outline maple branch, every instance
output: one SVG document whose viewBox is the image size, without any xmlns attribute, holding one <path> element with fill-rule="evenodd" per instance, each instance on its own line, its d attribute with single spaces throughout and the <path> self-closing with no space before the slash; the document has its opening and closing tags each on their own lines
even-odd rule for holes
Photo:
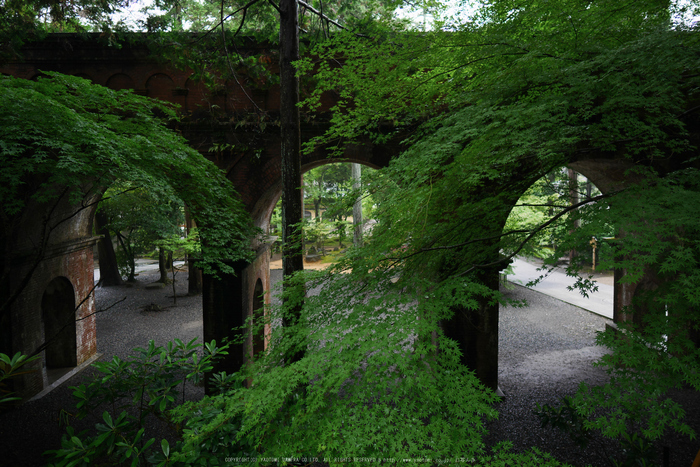
<svg viewBox="0 0 700 467">
<path fill-rule="evenodd" d="M 575 204 L 568 207 L 557 214 L 533 230 L 515 231 L 511 231 L 497 236 L 491 237 L 491 239 L 501 237 L 513 233 L 519 232 L 521 233 L 530 231 L 530 233 L 511 254 L 491 263 L 477 265 L 473 265 L 469 268 L 454 277 L 460 277 L 469 273 L 476 269 L 484 269 L 508 262 L 521 251 L 530 240 L 538 233 L 569 212 L 575 210 L 584 205 L 604 199 L 618 194 L 623 190 L 607 194 L 603 194 Z M 461 244 L 443 247 L 436 247 L 431 249 L 453 248 L 477 242 L 488 240 L 489 238 L 484 239 L 478 239 L 465 242 Z"/>
</svg>

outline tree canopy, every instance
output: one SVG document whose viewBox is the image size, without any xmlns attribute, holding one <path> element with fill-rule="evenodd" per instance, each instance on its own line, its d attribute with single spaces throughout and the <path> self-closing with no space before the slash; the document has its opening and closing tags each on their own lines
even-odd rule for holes
<svg viewBox="0 0 700 467">
<path fill-rule="evenodd" d="M 615 351 L 603 361 L 613 379 L 605 388 L 586 389 L 576 398 L 581 415 L 608 436 L 629 436 L 633 418 L 645 440 L 655 440 L 669 427 L 688 433 L 677 406 L 659 394 L 685 383 L 699 389 L 697 336 L 699 320 L 695 290 L 698 224 L 695 200 L 699 182 L 696 156 L 698 137 L 697 97 L 698 35 L 693 23 L 680 20 L 681 5 L 653 2 L 579 4 L 575 2 L 498 1 L 482 6 L 468 22 L 441 22 L 436 29 L 418 34 L 393 31 L 363 38 L 341 32 L 317 47 L 302 69 L 319 68 L 317 94 L 335 89 L 340 96 L 330 132 L 311 144 L 345 143 L 365 134 L 380 140 L 393 136 L 387 127 L 413 129 L 408 149 L 385 170 L 381 182 L 369 188 L 386 196 L 374 216 L 378 220 L 369 245 L 341 266 L 354 271 L 338 290 L 338 297 L 324 296 L 314 314 L 335 301 L 353 307 L 341 295 L 352 289 L 350 277 L 361 278 L 363 290 L 378 291 L 377 314 L 404 305 L 422 319 L 414 328 L 417 342 L 428 342 L 424 355 L 430 355 L 431 332 L 441 336 L 441 329 L 423 322 L 450 318 L 455 309 L 477 310 L 481 301 L 503 299 L 485 280 L 487 272 L 506 267 L 509 258 L 547 230 L 559 245 L 549 259 L 555 263 L 564 251 L 586 248 L 592 236 L 612 229 L 618 237 L 604 266 L 626 271 L 625 282 L 638 284 L 636 299 L 628 310 L 635 322 L 620 325 L 639 345 L 624 348 L 627 337 L 611 332 L 602 334 L 599 341 Z M 503 229 L 510 210 L 534 182 L 556 168 L 591 159 L 620 161 L 631 169 L 614 185 L 574 209 L 559 207 L 532 226 Z M 585 293 L 596 285 L 579 275 L 577 286 Z M 439 360 L 450 344 L 438 338 Z M 344 56 L 343 68 L 332 65 L 332 57 Z M 573 261 L 568 271 L 576 276 L 581 264 Z M 372 312 L 358 303 L 352 311 Z M 607 415 L 595 411 L 598 407 L 612 408 Z M 357 334 L 358 345 L 372 346 Z"/>
<path fill-rule="evenodd" d="M 556 465 L 557 461 L 537 452 L 511 454 L 501 447 L 488 454 L 483 442 L 484 419 L 495 416 L 494 397 L 460 362 L 460 350 L 441 325 L 458 310 L 478 312 L 481 305 L 505 300 L 486 280 L 527 244 L 548 229 L 558 245 L 550 259 L 587 244 L 593 234 L 611 228 L 618 235 L 605 266 L 626 270 L 626 282 L 641 284 L 629 311 L 634 320 L 598 337 L 613 352 L 603 360 L 612 382 L 602 388 L 583 388 L 575 398 L 575 411 L 586 419 L 585 426 L 621 439 L 633 432 L 652 442 L 670 428 L 690 435 L 678 406 L 663 395 L 671 387 L 700 388 L 698 239 L 700 179 L 696 157 L 699 132 L 697 110 L 700 46 L 696 25 L 681 16 L 698 6 L 646 0 L 586 3 L 572 1 L 500 0 L 480 6 L 468 20 L 439 20 L 431 31 L 417 32 L 380 17 L 358 31 L 332 30 L 298 66 L 299 74 L 314 73 L 315 93 L 305 104 L 312 108 L 325 90 L 340 96 L 327 134 L 309 144 L 342 145 L 368 135 L 378 141 L 409 131 L 408 149 L 372 182 L 369 190 L 382 199 L 373 216 L 378 222 L 365 247 L 353 249 L 331 272 L 300 274 L 289 280 L 321 286 L 319 295 L 307 297 L 291 286 L 284 306 L 271 308 L 267 324 L 294 323 L 285 327 L 272 325 L 267 350 L 236 375 L 241 385 L 221 395 L 181 407 L 176 413 L 184 427 L 182 444 L 164 454 L 175 462 L 205 464 L 222 455 L 253 457 L 424 459 L 467 458 L 481 464 Z M 40 92 L 47 105 L 72 124 L 61 143 L 51 138 L 50 119 L 18 118 L 9 111 L 1 119 L 3 150 L 13 167 L 1 184 L 8 215 L 22 207 L 21 174 L 30 171 L 48 176 L 47 190 L 58 185 L 80 188 L 74 173 L 87 173 L 88 179 L 126 173 L 135 180 L 151 181 L 175 160 L 210 184 L 220 175 L 165 135 L 139 97 L 90 88 L 84 81 L 58 76 L 32 84 L 4 78 L 8 107 L 23 102 L 38 115 L 30 93 Z M 619 161 L 631 169 L 619 181 L 578 206 L 558 206 L 537 224 L 511 228 L 505 223 L 512 208 L 532 184 L 556 168 L 590 159 Z M 249 229 L 240 216 L 221 226 L 222 212 L 218 206 L 197 221 L 203 237 L 232 239 L 242 253 Z M 184 201 L 207 208 L 207 196 L 176 185 L 191 196 Z M 579 274 L 578 287 L 585 293 L 596 285 Z M 143 148 L 156 152 L 153 160 L 138 163 Z M 77 129 L 96 136 L 83 147 Z M 125 153 L 110 146 L 119 138 L 125 139 Z M 246 5 L 234 5 L 239 19 L 246 15 Z M 216 193 L 231 193 L 224 183 L 214 185 Z M 232 242 L 212 242 L 223 251 Z M 568 271 L 578 274 L 575 260 Z"/>
<path fill-rule="evenodd" d="M 2 150 L 3 166 L 0 172 L 0 190 L 2 225 L 0 238 L 4 244 L 17 236 L 23 212 L 29 206 L 49 206 L 67 199 L 77 213 L 94 208 L 103 191 L 118 180 L 128 180 L 135 186 L 150 187 L 152 191 L 175 192 L 191 207 L 202 237 L 207 246 L 202 262 L 203 267 L 227 269 L 226 261 L 248 258 L 250 238 L 254 231 L 247 213 L 222 171 L 189 146 L 184 139 L 167 127 L 168 120 L 176 118 L 175 110 L 168 105 L 150 100 L 126 91 L 113 91 L 80 78 L 48 73 L 34 82 L 3 76 L 0 80 L 0 102 L 5 110 L 0 118 L 0 146 Z M 44 247 L 51 241 L 51 229 L 43 233 L 37 254 L 40 259 Z M 55 226 L 69 219 L 49 218 L 49 224 Z M 10 303 L 2 303 L 4 311 Z"/>
<path fill-rule="evenodd" d="M 256 383 L 219 401 L 224 412 L 186 442 L 191 447 L 214 434 L 222 419 L 240 420 L 239 439 L 265 453 L 282 455 L 283 447 L 295 446 L 300 454 L 330 453 L 330 457 L 358 456 L 379 457 L 390 451 L 400 458 L 439 457 L 456 452 L 482 459 L 479 430 L 490 399 L 469 373 L 460 373 L 459 351 L 438 325 L 459 310 L 479 310 L 480 304 L 504 299 L 485 279 L 547 228 L 559 246 L 550 259 L 556 261 L 563 251 L 587 247 L 592 235 L 611 229 L 619 235 L 605 266 L 626 270 L 626 282 L 655 280 L 639 284 L 637 298 L 628 311 L 636 319 L 619 327 L 626 333 L 605 332 L 598 340 L 614 352 L 602 362 L 612 376 L 610 386 L 582 389 L 575 406 L 589 429 L 600 429 L 607 436 L 631 439 L 631 431 L 652 442 L 669 428 L 690 434 L 678 406 L 662 395 L 671 387 L 699 387 L 698 374 L 696 275 L 698 216 L 695 210 L 699 179 L 695 154 L 698 135 L 696 99 L 699 39 L 694 25 L 677 20 L 678 6 L 660 2 L 600 3 L 505 1 L 486 4 L 466 23 L 438 23 L 439 28 L 421 33 L 385 28 L 365 37 L 339 30 L 299 65 L 302 73 L 316 70 L 316 96 L 331 90 L 340 96 L 328 134 L 310 144 L 345 144 L 368 134 L 380 142 L 402 129 L 412 130 L 408 150 L 394 161 L 371 190 L 382 194 L 382 202 L 374 216 L 378 222 L 366 247 L 352 251 L 332 273 L 314 278 L 324 285 L 317 297 L 306 297 L 300 324 L 292 329 L 273 329 L 271 350 L 245 374 Z M 556 168 L 591 159 L 620 161 L 632 169 L 602 193 L 573 207 L 561 205 L 535 225 L 503 230 L 510 210 L 533 183 Z M 274 364 L 280 352 L 293 353 L 307 348 L 306 358 L 283 367 Z M 580 274 L 577 286 L 585 293 L 596 285 Z M 294 434 L 313 430 L 313 446 Z M 568 271 L 576 275 L 580 264 L 573 260 Z M 525 455 L 519 462 L 543 463 Z M 611 408 L 603 416 L 595 407 Z M 283 418 L 283 429 L 271 422 Z"/>
</svg>

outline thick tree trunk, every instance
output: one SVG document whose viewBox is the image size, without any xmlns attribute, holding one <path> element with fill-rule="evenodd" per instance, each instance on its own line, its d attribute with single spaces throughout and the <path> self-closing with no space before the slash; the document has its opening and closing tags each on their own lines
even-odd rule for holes
<svg viewBox="0 0 700 467">
<path fill-rule="evenodd" d="M 100 273 L 100 281 L 101 286 L 117 286 L 123 283 L 118 267 L 115 253 L 110 233 L 107 227 L 108 220 L 104 212 L 98 210 L 95 215 L 96 229 L 99 235 L 102 235 L 102 239 L 98 243 L 98 249 Z"/>
<path fill-rule="evenodd" d="M 281 138 L 282 207 L 283 239 L 283 275 L 286 279 L 296 272 L 303 270 L 303 256 L 301 223 L 303 214 L 301 191 L 302 186 L 300 152 L 301 143 L 299 110 L 297 106 L 299 99 L 299 82 L 295 75 L 296 71 L 292 63 L 299 59 L 298 24 L 298 10 L 296 0 L 281 0 L 279 3 L 280 19 L 280 104 Z M 283 326 L 293 325 L 299 317 L 301 309 L 301 302 L 296 302 L 295 311 L 283 321 Z M 304 289 L 296 291 L 296 300 L 302 300 Z M 302 355 L 289 356 L 292 362 L 298 360 Z M 285 303 L 290 304 L 290 297 L 285 293 Z"/>
<path fill-rule="evenodd" d="M 303 269 L 303 258 L 301 244 L 302 205 L 301 200 L 300 125 L 299 110 L 297 106 L 299 99 L 299 86 L 292 63 L 299 59 L 297 1 L 293 0 L 282 0 L 279 5 L 281 18 L 280 29 L 280 76 L 281 100 L 280 104 L 281 124 L 281 167 L 283 188 L 282 199 L 283 243 L 283 275 L 288 276 Z"/>
<path fill-rule="evenodd" d="M 362 197 L 358 196 L 353 205 L 353 244 L 357 247 L 362 246 L 363 242 L 363 230 L 362 207 Z M 353 190 L 359 190 L 361 186 L 361 164 L 351 163 L 351 169 L 353 184 Z"/>
</svg>

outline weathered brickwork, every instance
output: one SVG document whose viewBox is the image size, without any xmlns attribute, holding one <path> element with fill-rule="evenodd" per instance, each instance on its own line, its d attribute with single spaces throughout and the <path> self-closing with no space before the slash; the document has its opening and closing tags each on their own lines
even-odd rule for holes
<svg viewBox="0 0 700 467">
<path fill-rule="evenodd" d="M 242 307 L 246 318 L 253 316 L 254 308 L 254 304 L 258 301 L 254 300 L 256 283 L 260 279 L 264 292 L 264 305 L 270 305 L 270 274 L 269 270 L 270 256 L 270 250 L 269 245 L 263 245 L 258 249 L 256 259 L 247 266 L 242 275 L 243 291 L 244 291 Z M 252 332 L 248 332 L 246 343 L 246 352 L 247 358 L 251 358 L 253 354 L 253 336 Z M 270 330 L 266 329 L 266 336 L 269 335 Z"/>
<path fill-rule="evenodd" d="M 13 306 L 10 316 L 12 331 L 12 352 L 34 353 L 51 336 L 46 333 L 44 312 L 47 307 L 44 298 L 45 293 L 50 283 L 57 278 L 65 278 L 72 287 L 75 310 L 76 327 L 75 338 L 75 364 L 78 365 L 90 358 L 96 353 L 96 327 L 94 315 L 90 316 L 95 310 L 93 287 L 93 247 L 98 238 L 87 237 L 52 246 L 48 257 L 40 262 L 33 271 L 31 279 Z M 35 362 L 32 368 L 37 371 L 15 381 L 15 390 L 25 398 L 42 390 L 46 383 L 46 356 L 44 351 L 44 358 Z M 11 287 L 13 290 L 32 268 L 33 264 L 28 261 L 14 265 Z"/>
</svg>

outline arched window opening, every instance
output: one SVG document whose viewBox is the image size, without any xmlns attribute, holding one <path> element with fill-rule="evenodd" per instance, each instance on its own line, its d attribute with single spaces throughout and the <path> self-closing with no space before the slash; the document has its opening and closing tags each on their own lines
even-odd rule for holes
<svg viewBox="0 0 700 467">
<path fill-rule="evenodd" d="M 49 383 L 56 380 L 64 373 L 66 368 L 71 368 L 77 366 L 77 354 L 75 308 L 75 293 L 71 283 L 66 277 L 57 277 L 48 284 L 42 296 L 42 316 L 44 327 L 44 340 L 48 344 L 45 350 L 45 362 Z"/>
</svg>

